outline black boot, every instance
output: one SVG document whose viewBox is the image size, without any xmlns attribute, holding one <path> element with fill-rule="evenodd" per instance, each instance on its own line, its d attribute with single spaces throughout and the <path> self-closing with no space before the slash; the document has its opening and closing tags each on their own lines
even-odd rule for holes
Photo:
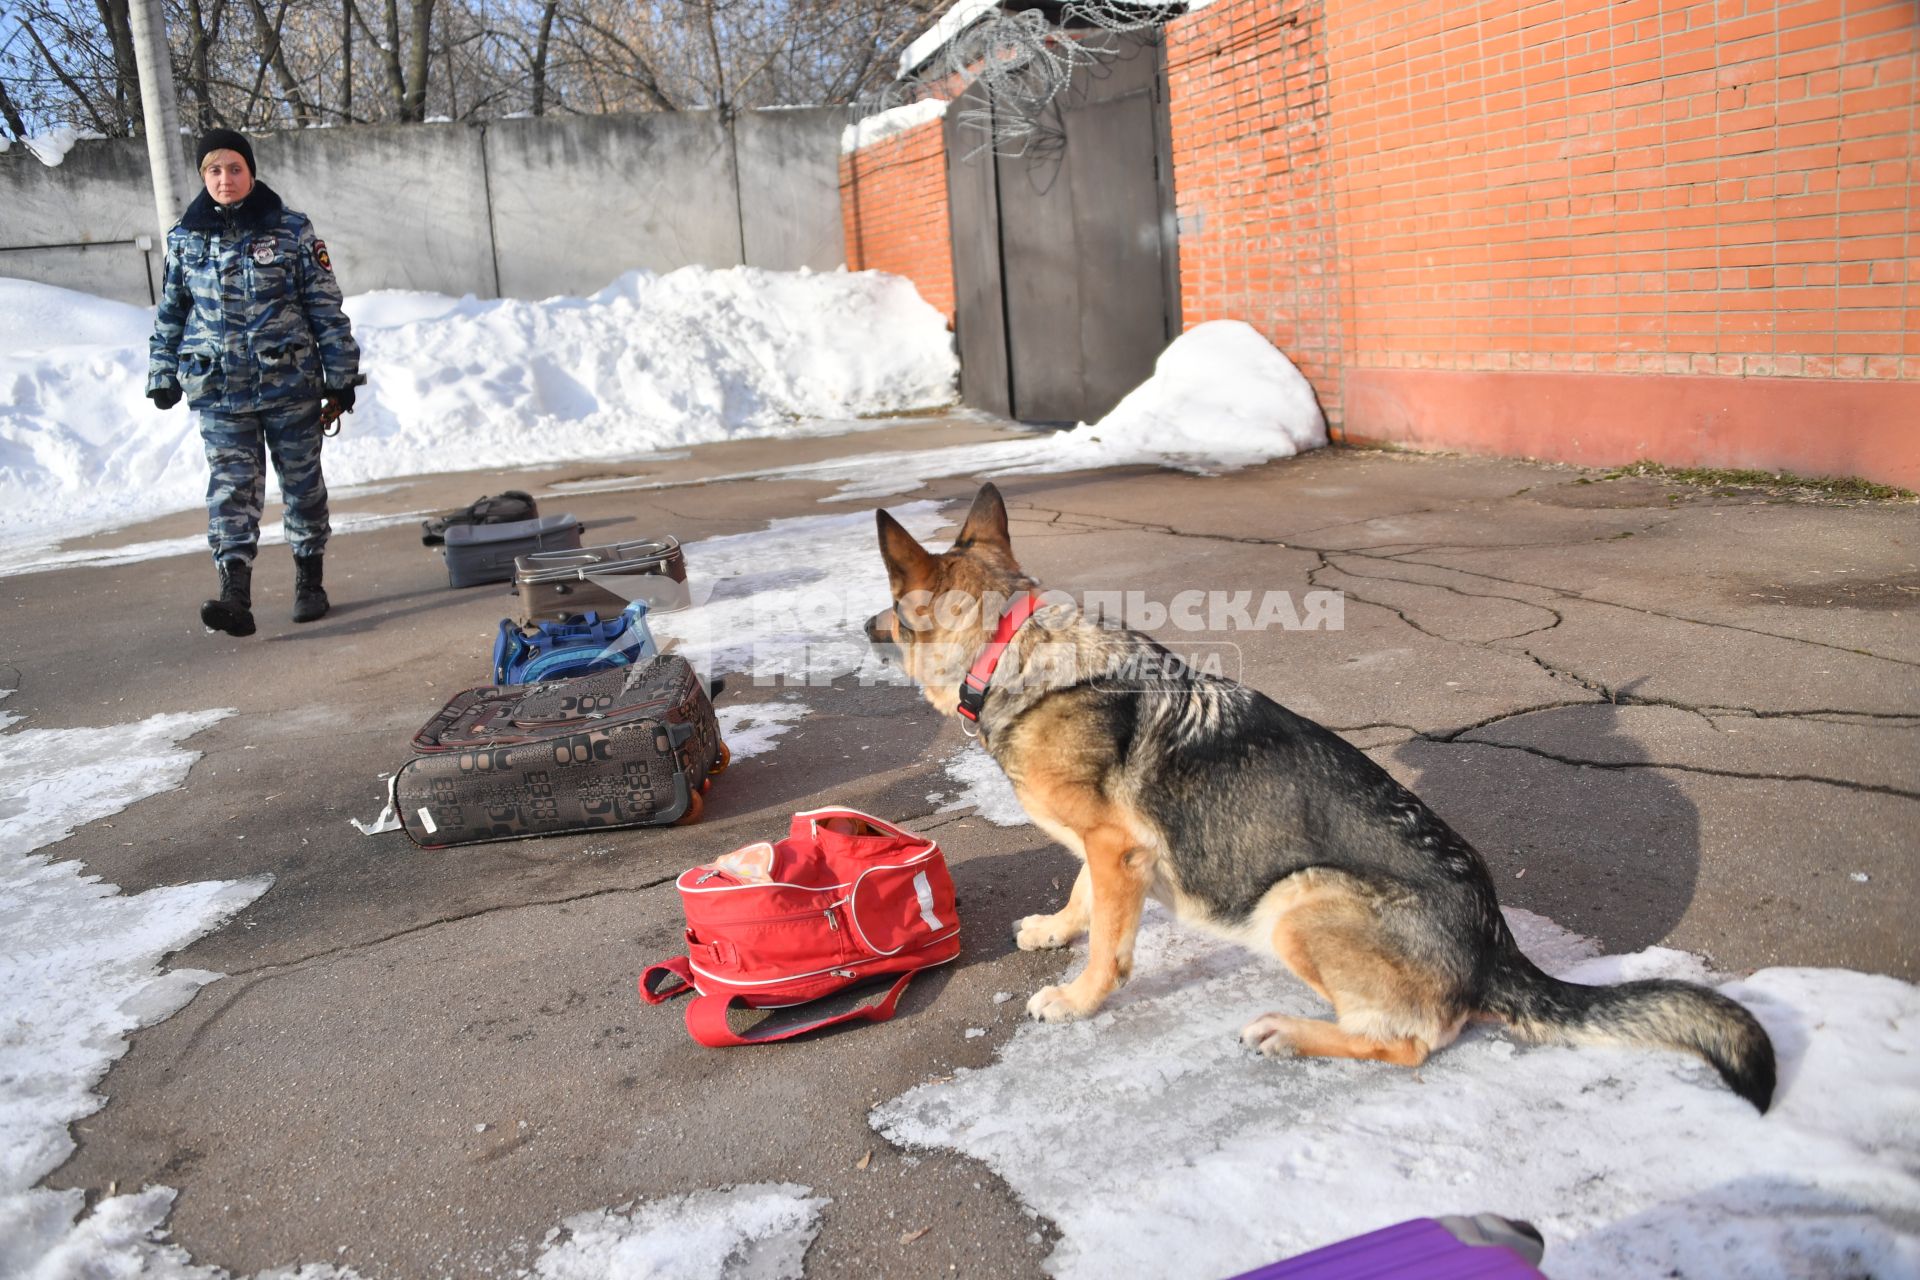
<svg viewBox="0 0 1920 1280">
<path fill-rule="evenodd" d="M 221 592 L 218 598 L 204 602 L 201 608 L 201 620 L 207 628 L 237 637 L 252 636 L 256 628 L 251 609 L 251 563 L 231 557 L 218 562 L 221 581 Z"/>
<path fill-rule="evenodd" d="M 296 571 L 293 622 L 304 623 L 319 619 L 328 612 L 330 604 L 322 583 L 323 556 L 319 553 L 308 555 L 295 555 L 294 562 Z"/>
</svg>

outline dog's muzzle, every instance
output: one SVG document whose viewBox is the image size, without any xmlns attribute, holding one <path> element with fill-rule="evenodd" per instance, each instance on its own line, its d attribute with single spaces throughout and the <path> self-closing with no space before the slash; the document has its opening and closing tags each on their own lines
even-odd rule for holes
<svg viewBox="0 0 1920 1280">
<path fill-rule="evenodd" d="M 864 632 L 874 649 L 877 657 L 884 663 L 900 665 L 901 652 L 895 629 L 898 621 L 896 607 L 891 607 L 872 616 L 864 625 Z"/>
</svg>

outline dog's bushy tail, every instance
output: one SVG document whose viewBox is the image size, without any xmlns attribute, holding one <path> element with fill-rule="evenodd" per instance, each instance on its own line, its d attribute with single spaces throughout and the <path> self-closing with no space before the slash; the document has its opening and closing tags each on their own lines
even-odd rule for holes
<svg viewBox="0 0 1920 1280">
<path fill-rule="evenodd" d="M 1661 1046 L 1694 1053 L 1716 1068 L 1731 1089 L 1764 1113 L 1770 1104 L 1777 1081 L 1773 1042 L 1748 1009 L 1717 992 L 1692 983 L 1662 979 L 1640 980 L 1612 986 L 1588 986 L 1562 981 L 1544 973 L 1509 941 L 1491 976 L 1481 1002 L 1482 1010 L 1506 1021 L 1523 1038 L 1538 1042 Z"/>
</svg>

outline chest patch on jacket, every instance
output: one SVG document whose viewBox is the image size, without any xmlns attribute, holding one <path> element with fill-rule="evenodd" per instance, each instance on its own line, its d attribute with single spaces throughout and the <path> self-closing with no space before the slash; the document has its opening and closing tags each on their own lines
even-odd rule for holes
<svg viewBox="0 0 1920 1280">
<path fill-rule="evenodd" d="M 255 244 L 252 250 L 252 257 L 256 264 L 263 266 L 270 265 L 275 261 L 275 250 L 271 242 L 263 242 Z"/>
</svg>

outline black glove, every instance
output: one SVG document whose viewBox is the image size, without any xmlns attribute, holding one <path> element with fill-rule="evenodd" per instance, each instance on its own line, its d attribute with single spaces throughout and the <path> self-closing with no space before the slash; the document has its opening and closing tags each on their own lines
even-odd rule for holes
<svg viewBox="0 0 1920 1280">
<path fill-rule="evenodd" d="M 324 390 L 322 394 L 323 410 L 330 410 L 329 416 L 334 417 L 353 411 L 355 405 L 356 395 L 355 386 L 348 385 L 343 387 Z"/>
<path fill-rule="evenodd" d="M 181 389 L 176 385 L 170 384 L 151 389 L 146 394 L 158 409 L 165 411 L 175 406 L 181 400 Z"/>
</svg>

